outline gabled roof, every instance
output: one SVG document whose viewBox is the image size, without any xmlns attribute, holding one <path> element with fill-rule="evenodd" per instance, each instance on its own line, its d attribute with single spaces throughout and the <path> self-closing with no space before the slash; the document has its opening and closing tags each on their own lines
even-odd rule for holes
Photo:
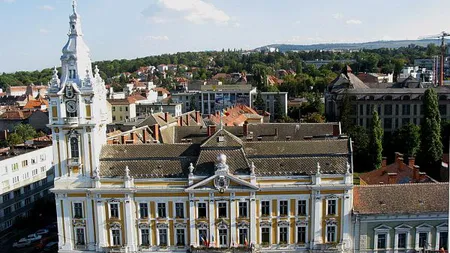
<svg viewBox="0 0 450 253">
<path fill-rule="evenodd" d="M 363 185 L 354 187 L 354 212 L 360 214 L 392 215 L 399 214 L 416 214 L 439 213 L 448 213 L 449 194 L 448 183 L 420 183 L 416 184 L 401 184 L 379 185 Z"/>
<path fill-rule="evenodd" d="M 218 131 L 202 144 L 201 147 L 205 148 L 210 147 L 217 147 L 238 148 L 242 147 L 242 140 L 232 134 L 226 130 L 224 129 L 219 129 L 219 131 Z"/>
<path fill-rule="evenodd" d="M 205 187 L 203 186 L 207 186 L 208 183 L 213 182 L 214 179 L 220 176 L 221 175 L 214 175 L 201 181 L 189 187 L 184 191 L 188 192 L 192 192 L 193 191 L 206 189 L 210 190 L 212 188 L 210 187 Z M 256 186 L 246 181 L 234 176 L 230 174 L 225 174 L 224 177 L 237 184 L 240 186 L 239 189 L 248 188 L 246 189 L 255 190 L 259 190 L 259 187 Z M 236 188 L 238 187 L 233 187 Z"/>
<path fill-rule="evenodd" d="M 34 112 L 29 111 L 13 110 L 9 111 L 7 111 L 3 113 L 0 117 L 1 119 L 8 120 L 23 120 L 29 118 L 32 114 Z"/>
<path fill-rule="evenodd" d="M 328 90 L 331 91 L 339 90 L 344 89 L 368 89 L 370 88 L 356 76 L 353 74 L 351 68 L 347 65 L 342 71 L 342 73 L 328 86 Z"/>
</svg>

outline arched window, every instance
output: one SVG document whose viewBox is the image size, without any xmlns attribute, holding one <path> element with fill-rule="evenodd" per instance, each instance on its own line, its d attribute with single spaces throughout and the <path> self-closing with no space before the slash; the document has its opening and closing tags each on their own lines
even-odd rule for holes
<svg viewBox="0 0 450 253">
<path fill-rule="evenodd" d="M 71 156 L 73 158 L 79 158 L 79 149 L 78 138 L 76 137 L 71 137 L 70 140 Z"/>
</svg>

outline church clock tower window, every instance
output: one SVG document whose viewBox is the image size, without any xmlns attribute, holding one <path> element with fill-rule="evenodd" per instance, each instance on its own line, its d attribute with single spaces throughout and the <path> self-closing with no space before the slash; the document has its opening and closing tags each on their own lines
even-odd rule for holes
<svg viewBox="0 0 450 253">
<path fill-rule="evenodd" d="M 70 137 L 70 142 L 71 154 L 71 158 L 79 158 L 79 152 L 78 137 Z"/>
</svg>

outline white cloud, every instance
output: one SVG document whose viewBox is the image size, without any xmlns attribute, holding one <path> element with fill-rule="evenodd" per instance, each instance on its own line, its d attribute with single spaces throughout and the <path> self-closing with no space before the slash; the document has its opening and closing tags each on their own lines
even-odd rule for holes
<svg viewBox="0 0 450 253">
<path fill-rule="evenodd" d="M 42 34 L 46 34 L 50 33 L 50 31 L 46 29 L 42 28 L 38 31 Z"/>
<path fill-rule="evenodd" d="M 195 24 L 202 24 L 210 22 L 213 22 L 217 24 L 228 24 L 231 18 L 223 11 L 214 6 L 212 3 L 206 2 L 202 0 L 158 0 L 157 5 L 150 6 L 148 9 L 143 12 L 143 14 L 153 18 L 158 18 L 155 20 L 161 20 L 166 18 L 156 14 L 167 14 L 167 16 L 179 17 L 181 13 L 181 15 L 184 20 L 191 22 Z"/>
<path fill-rule="evenodd" d="M 239 27 L 242 25 L 240 23 L 236 22 L 232 25 L 235 27 Z"/>
<path fill-rule="evenodd" d="M 341 13 L 336 13 L 332 15 L 334 19 L 338 19 L 338 20 L 343 18 L 343 14 Z"/>
<path fill-rule="evenodd" d="M 49 11 L 53 11 L 55 8 L 53 6 L 47 5 L 42 5 L 44 6 L 40 6 L 39 9 Z"/>
<path fill-rule="evenodd" d="M 3 0 L 3 2 L 8 3 L 12 3 L 16 1 L 14 0 Z"/>
<path fill-rule="evenodd" d="M 156 41 L 167 41 L 169 40 L 168 36 L 164 35 L 162 36 L 147 36 L 143 39 L 145 40 Z"/>
<path fill-rule="evenodd" d="M 361 20 L 351 19 L 349 20 L 348 21 L 347 19 L 346 24 L 354 25 L 358 25 L 363 23 L 362 22 Z"/>
</svg>

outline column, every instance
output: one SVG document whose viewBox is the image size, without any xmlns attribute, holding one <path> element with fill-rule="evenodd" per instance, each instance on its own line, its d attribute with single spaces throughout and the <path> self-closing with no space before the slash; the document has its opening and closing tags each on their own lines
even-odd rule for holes
<svg viewBox="0 0 450 253">
<path fill-rule="evenodd" d="M 351 245 L 351 233 L 350 229 L 351 223 L 351 210 L 352 206 L 351 199 L 351 189 L 350 191 L 346 190 L 342 202 L 343 202 L 342 213 L 342 242 L 344 245 L 345 249 L 352 246 Z"/>
<path fill-rule="evenodd" d="M 231 193 L 230 206 L 230 241 L 234 246 L 238 242 L 234 241 L 236 240 L 236 206 L 235 193 Z M 250 231 L 251 234 L 254 231 Z"/>
<path fill-rule="evenodd" d="M 68 170 L 67 163 L 67 159 L 65 135 L 64 131 L 61 129 L 60 128 L 59 137 L 59 151 L 61 166 L 61 177 L 65 177 L 69 176 L 70 172 Z M 58 159 L 58 158 L 59 157 L 55 158 Z"/>
<path fill-rule="evenodd" d="M 204 113 L 205 113 L 204 102 L 204 97 L 202 92 L 200 92 L 201 98 L 201 105 L 200 109 L 201 107 L 201 112 Z M 189 109 L 186 110 L 189 111 Z"/>
<path fill-rule="evenodd" d="M 320 244 L 323 242 L 322 239 L 322 223 L 321 225 L 322 218 L 322 200 L 320 195 L 320 191 L 313 191 L 312 197 L 313 207 L 311 224 L 312 222 L 312 243 L 311 247 L 315 248 L 314 247 L 318 244 Z"/>
<path fill-rule="evenodd" d="M 73 248 L 72 226 L 71 221 L 71 209 L 70 202 L 67 198 L 67 196 L 62 200 L 63 202 L 63 208 L 64 218 L 63 216 L 64 222 L 64 229 L 65 243 L 63 247 L 63 250 L 72 250 Z"/>
<path fill-rule="evenodd" d="M 208 209 L 209 213 L 209 227 L 210 227 L 209 231 L 210 231 L 209 235 L 210 245 L 213 246 L 217 246 L 219 245 L 214 242 L 218 241 L 218 238 L 215 238 L 215 219 L 214 210 L 215 212 L 214 203 L 214 193 L 210 193 L 209 196 L 209 205 Z"/>
<path fill-rule="evenodd" d="M 129 251 L 133 252 L 136 251 L 136 238 L 135 213 L 133 210 L 133 203 L 132 198 L 130 194 L 127 194 L 125 200 L 125 218 L 126 236 L 126 240 L 127 246 Z"/>
<path fill-rule="evenodd" d="M 96 200 L 96 213 L 97 221 L 96 219 L 97 243 L 97 251 L 101 252 L 103 247 L 106 247 L 106 228 L 105 224 L 106 220 L 104 203 L 101 199 L 97 197 Z"/>
<path fill-rule="evenodd" d="M 198 245 L 196 241 L 196 237 L 195 218 L 195 203 L 193 197 L 194 197 L 193 194 L 189 194 L 189 217 L 190 241 L 190 245 L 192 246 L 196 246 Z"/>
<path fill-rule="evenodd" d="M 211 101 L 210 94 L 208 91 L 207 95 L 208 93 L 208 114 L 211 114 Z"/>
<path fill-rule="evenodd" d="M 255 192 L 253 192 L 251 193 L 250 202 L 250 236 L 251 234 L 250 240 L 251 244 L 256 244 L 256 205 Z"/>
<path fill-rule="evenodd" d="M 95 246 L 94 225 L 94 219 L 95 219 L 93 211 L 93 203 L 92 205 L 93 200 L 91 196 L 88 193 L 88 197 L 86 201 L 86 216 L 87 226 L 88 246 L 88 250 L 92 250 L 91 251 L 95 250 Z"/>
<path fill-rule="evenodd" d="M 61 204 L 61 198 L 58 196 L 61 194 L 56 194 L 56 200 L 55 198 L 57 216 L 57 220 L 58 238 L 58 244 L 59 248 L 62 248 L 64 244 L 65 237 L 64 236 L 64 232 L 63 219 L 64 219 L 62 210 L 63 206 Z"/>
<path fill-rule="evenodd" d="M 80 136 L 82 140 L 81 139 L 82 145 L 81 144 L 80 149 L 82 146 L 83 150 L 82 149 L 81 153 L 83 157 L 82 163 L 82 167 L 84 171 L 84 175 L 83 176 L 87 177 L 91 177 L 91 173 L 92 169 L 90 165 L 90 155 L 89 148 L 90 150 L 89 143 L 89 137 L 90 133 L 87 133 L 86 126 L 84 129 L 83 127 L 84 134 L 83 134 Z"/>
</svg>

